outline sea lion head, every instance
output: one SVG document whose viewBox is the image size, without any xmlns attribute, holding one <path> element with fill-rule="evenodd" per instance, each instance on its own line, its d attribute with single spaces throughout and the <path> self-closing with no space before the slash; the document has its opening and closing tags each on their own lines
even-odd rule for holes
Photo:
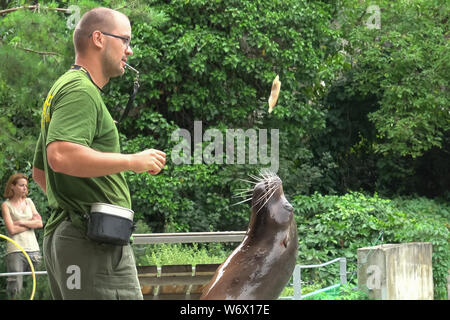
<svg viewBox="0 0 450 320">
<path fill-rule="evenodd" d="M 274 172 L 263 176 L 264 178 L 255 185 L 253 192 L 251 212 L 251 216 L 249 226 L 249 230 L 258 234 L 262 229 L 267 234 L 268 228 L 272 229 L 272 231 L 284 230 L 289 228 L 293 221 L 294 217 L 294 211 L 292 206 L 286 198 L 284 194 L 281 180 Z"/>
</svg>

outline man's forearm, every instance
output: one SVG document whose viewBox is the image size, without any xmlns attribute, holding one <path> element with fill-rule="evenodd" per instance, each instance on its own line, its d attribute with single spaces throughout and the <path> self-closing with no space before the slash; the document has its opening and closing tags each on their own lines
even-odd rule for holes
<svg viewBox="0 0 450 320">
<path fill-rule="evenodd" d="M 130 170 L 130 156 L 125 154 L 115 153 L 103 153 L 87 147 L 73 143 L 62 141 L 57 141 L 47 145 L 47 153 L 49 165 L 54 171 L 77 177 L 98 177 L 113 174 L 124 171 Z"/>
</svg>

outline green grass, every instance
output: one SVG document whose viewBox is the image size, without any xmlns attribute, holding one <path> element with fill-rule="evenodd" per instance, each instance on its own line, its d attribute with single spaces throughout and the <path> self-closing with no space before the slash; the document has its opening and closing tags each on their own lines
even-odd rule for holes
<svg viewBox="0 0 450 320">
<path fill-rule="evenodd" d="M 368 300 L 369 298 L 367 294 L 357 289 L 355 285 L 349 284 L 330 289 L 326 291 L 304 298 L 304 300 Z M 302 296 L 307 294 L 321 289 L 326 287 L 325 283 L 319 282 L 321 283 L 315 283 L 311 285 L 302 286 Z M 294 288 L 291 286 L 287 286 L 283 291 L 279 297 L 292 297 L 294 294 Z"/>
<path fill-rule="evenodd" d="M 193 244 L 169 244 L 145 245 L 133 246 L 136 259 L 136 263 L 138 266 L 149 265 L 155 265 L 159 266 L 166 265 L 178 265 L 189 264 L 193 265 L 200 264 L 219 264 L 225 261 L 225 260 L 231 252 L 224 250 L 222 245 L 218 244 L 214 244 L 200 245 L 195 243 Z"/>
</svg>

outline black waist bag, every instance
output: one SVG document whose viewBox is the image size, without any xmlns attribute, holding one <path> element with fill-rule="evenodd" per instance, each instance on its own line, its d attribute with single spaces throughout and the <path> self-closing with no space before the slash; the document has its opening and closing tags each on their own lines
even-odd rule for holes
<svg viewBox="0 0 450 320">
<path fill-rule="evenodd" d="M 130 242 L 130 238 L 135 228 L 135 224 L 133 222 L 134 212 L 130 209 L 114 205 L 103 203 L 96 203 L 92 204 L 89 218 L 87 235 L 89 239 L 97 242 L 116 245 L 126 245 Z"/>
</svg>

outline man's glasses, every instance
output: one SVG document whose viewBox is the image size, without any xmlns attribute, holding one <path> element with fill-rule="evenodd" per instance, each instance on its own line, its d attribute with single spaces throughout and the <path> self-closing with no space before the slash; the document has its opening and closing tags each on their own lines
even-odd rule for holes
<svg viewBox="0 0 450 320">
<path fill-rule="evenodd" d="M 127 48 L 131 47 L 130 46 L 130 41 L 131 39 L 127 37 L 124 37 L 112 34 L 106 32 L 98 31 L 107 36 L 108 36 L 116 38 L 121 39 L 126 47 Z M 92 36 L 92 32 L 89 36 L 90 37 Z"/>
</svg>

